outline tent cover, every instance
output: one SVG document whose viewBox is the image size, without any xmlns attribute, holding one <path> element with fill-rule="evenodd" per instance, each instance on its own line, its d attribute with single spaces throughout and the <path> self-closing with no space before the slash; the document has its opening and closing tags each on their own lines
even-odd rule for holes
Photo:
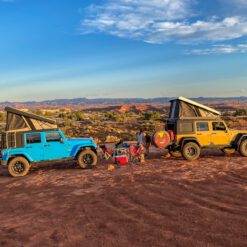
<svg viewBox="0 0 247 247">
<path fill-rule="evenodd" d="M 220 117 L 221 113 L 211 108 L 190 100 L 183 97 L 179 97 L 179 98 L 172 100 L 171 99 L 170 114 L 169 118 L 172 119 L 179 119 L 198 118 L 215 118 Z"/>
<path fill-rule="evenodd" d="M 39 116 L 35 114 L 29 113 L 10 107 L 6 107 L 5 110 L 7 112 L 6 131 L 9 132 L 16 132 L 31 131 L 40 130 L 53 129 L 57 129 L 57 126 L 56 121 L 51 119 Z"/>
</svg>

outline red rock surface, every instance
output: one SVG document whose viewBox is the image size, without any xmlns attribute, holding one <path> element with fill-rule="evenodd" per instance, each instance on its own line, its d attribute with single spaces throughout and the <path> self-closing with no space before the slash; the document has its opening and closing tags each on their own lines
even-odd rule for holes
<svg viewBox="0 0 247 247">
<path fill-rule="evenodd" d="M 106 162 L 101 162 L 95 170 L 82 170 L 69 163 L 65 164 L 47 165 L 40 167 L 34 166 L 27 177 L 17 179 L 9 177 L 5 169 L 0 169 L 1 200 L 0 207 L 0 246 L 86 246 L 91 247 L 102 246 L 191 246 L 225 246 L 246 246 L 247 236 L 247 160 L 237 155 L 231 156 L 224 156 L 219 152 L 203 153 L 201 160 L 193 162 L 187 162 L 182 159 L 168 158 L 162 158 L 161 154 L 155 153 L 144 165 L 129 165 L 108 172 Z"/>
</svg>

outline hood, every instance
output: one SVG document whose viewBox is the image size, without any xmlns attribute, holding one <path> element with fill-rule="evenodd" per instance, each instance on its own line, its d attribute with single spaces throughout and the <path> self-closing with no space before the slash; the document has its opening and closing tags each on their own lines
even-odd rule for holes
<svg viewBox="0 0 247 247">
<path fill-rule="evenodd" d="M 69 142 L 67 143 L 71 143 L 73 145 L 81 144 L 82 145 L 89 145 L 97 147 L 95 146 L 97 146 L 93 139 L 89 138 L 70 138 L 66 140 Z"/>
</svg>

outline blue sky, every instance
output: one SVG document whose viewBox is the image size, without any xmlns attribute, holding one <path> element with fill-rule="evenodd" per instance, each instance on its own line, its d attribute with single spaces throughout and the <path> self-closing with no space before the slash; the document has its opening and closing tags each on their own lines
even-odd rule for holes
<svg viewBox="0 0 247 247">
<path fill-rule="evenodd" d="M 184 96 L 188 97 L 211 96 L 247 96 L 247 0 L 100 0 L 41 0 L 0 0 L 0 101 L 19 101 L 85 97 L 91 98 L 108 97 L 146 97 Z"/>
</svg>

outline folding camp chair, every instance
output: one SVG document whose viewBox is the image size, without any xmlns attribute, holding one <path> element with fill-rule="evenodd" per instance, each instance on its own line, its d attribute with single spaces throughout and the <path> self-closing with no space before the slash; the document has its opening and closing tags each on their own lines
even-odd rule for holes
<svg viewBox="0 0 247 247">
<path fill-rule="evenodd" d="M 141 144 L 137 145 L 131 145 L 130 148 L 130 158 L 131 162 L 143 162 L 144 160 L 144 155 L 145 151 L 143 145 Z"/>
</svg>

